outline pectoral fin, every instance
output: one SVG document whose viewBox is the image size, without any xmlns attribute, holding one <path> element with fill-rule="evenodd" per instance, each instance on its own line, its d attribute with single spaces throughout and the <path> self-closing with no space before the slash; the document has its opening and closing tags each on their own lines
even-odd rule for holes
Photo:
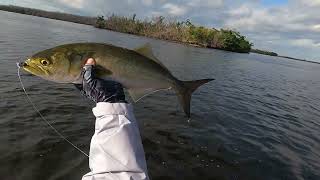
<svg viewBox="0 0 320 180">
<path fill-rule="evenodd" d="M 90 52 L 80 53 L 72 51 L 71 51 L 67 53 L 68 57 L 68 58 L 71 62 L 72 63 L 82 62 L 93 56 L 94 52 Z"/>
</svg>

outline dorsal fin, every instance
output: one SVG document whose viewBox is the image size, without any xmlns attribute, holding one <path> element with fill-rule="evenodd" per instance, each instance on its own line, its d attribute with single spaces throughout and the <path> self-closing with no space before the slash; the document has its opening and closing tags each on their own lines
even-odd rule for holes
<svg viewBox="0 0 320 180">
<path fill-rule="evenodd" d="M 142 46 L 135 49 L 133 50 L 140 54 L 147 57 L 160 65 L 164 68 L 167 69 L 162 63 L 162 62 L 155 57 L 152 51 L 152 47 L 151 47 L 150 43 L 146 43 L 146 44 Z"/>
</svg>

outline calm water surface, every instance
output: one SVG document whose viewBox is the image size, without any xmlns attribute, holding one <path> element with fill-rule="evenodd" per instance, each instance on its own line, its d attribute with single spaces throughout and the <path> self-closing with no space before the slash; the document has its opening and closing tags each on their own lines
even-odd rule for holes
<svg viewBox="0 0 320 180">
<path fill-rule="evenodd" d="M 0 178 L 7 180 L 77 180 L 88 171 L 88 159 L 62 140 L 44 124 L 28 103 L 18 83 L 16 61 L 21 61 L 37 51 L 65 43 L 78 42 L 104 42 L 132 49 L 149 41 L 152 45 L 156 56 L 180 79 L 187 80 L 206 78 L 215 78 L 215 81 L 203 86 L 194 93 L 192 103 L 192 118 L 190 122 L 184 117 L 174 93 L 170 91 L 159 92 L 148 97 L 134 105 L 136 116 L 139 122 L 150 175 L 154 179 L 285 179 L 320 179 L 320 65 L 254 54 L 240 54 L 208 49 L 202 49 L 171 43 L 96 29 L 89 26 L 10 13 L 0 11 L 0 134 Z M 81 97 L 72 85 L 55 84 L 24 73 L 22 78 L 31 97 L 48 120 L 69 139 L 88 153 L 90 139 L 94 131 L 94 118 L 91 111 L 93 104 Z"/>
</svg>

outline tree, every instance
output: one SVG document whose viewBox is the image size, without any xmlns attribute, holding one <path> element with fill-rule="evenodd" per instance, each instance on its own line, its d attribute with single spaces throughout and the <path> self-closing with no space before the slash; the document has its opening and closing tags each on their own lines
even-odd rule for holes
<svg viewBox="0 0 320 180">
<path fill-rule="evenodd" d="M 98 16 L 96 20 L 96 24 L 95 27 L 100 28 L 105 28 L 105 23 L 104 16 Z"/>
</svg>

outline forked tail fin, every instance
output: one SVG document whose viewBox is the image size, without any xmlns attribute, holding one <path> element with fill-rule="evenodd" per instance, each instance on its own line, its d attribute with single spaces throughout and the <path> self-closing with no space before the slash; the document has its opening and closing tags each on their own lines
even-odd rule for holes
<svg viewBox="0 0 320 180">
<path fill-rule="evenodd" d="M 180 81 L 179 84 L 180 86 L 176 89 L 178 97 L 179 97 L 180 104 L 182 105 L 184 111 L 188 118 L 189 116 L 190 118 L 190 106 L 191 96 L 194 91 L 199 87 L 202 85 L 211 81 L 215 79 L 200 79 L 202 80 L 188 81 Z"/>
</svg>

